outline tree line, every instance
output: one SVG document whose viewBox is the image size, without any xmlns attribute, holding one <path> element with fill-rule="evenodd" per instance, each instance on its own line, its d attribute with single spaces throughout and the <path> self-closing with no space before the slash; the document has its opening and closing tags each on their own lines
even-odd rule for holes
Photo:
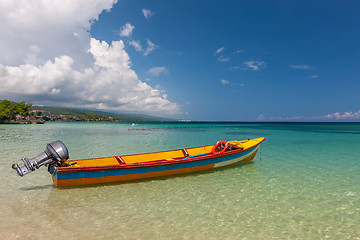
<svg viewBox="0 0 360 240">
<path fill-rule="evenodd" d="M 32 103 L 26 101 L 18 102 L 14 102 L 7 100 L 2 100 L 0 103 L 0 120 L 11 120 L 16 119 L 17 114 L 18 115 L 25 116 L 29 116 L 32 108 Z"/>
</svg>

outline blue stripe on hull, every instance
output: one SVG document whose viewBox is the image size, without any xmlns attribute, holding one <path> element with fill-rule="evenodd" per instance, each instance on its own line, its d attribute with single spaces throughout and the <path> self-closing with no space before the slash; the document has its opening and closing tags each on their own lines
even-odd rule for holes
<svg viewBox="0 0 360 240">
<path fill-rule="evenodd" d="M 89 178 L 102 177 L 122 175 L 135 174 L 147 173 L 152 172 L 158 172 L 172 170 L 188 168 L 219 163 L 242 157 L 250 153 L 255 150 L 258 146 L 254 147 L 242 152 L 222 157 L 196 161 L 177 164 L 173 164 L 160 166 L 149 167 L 145 167 L 122 169 L 109 170 L 91 171 L 60 173 L 55 171 L 54 175 L 57 180 L 75 179 L 84 178 Z"/>
</svg>

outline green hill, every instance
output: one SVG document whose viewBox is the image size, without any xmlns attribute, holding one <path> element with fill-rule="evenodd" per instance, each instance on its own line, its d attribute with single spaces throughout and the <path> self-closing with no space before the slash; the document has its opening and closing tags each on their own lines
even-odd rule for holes
<svg viewBox="0 0 360 240">
<path fill-rule="evenodd" d="M 175 120 L 150 116 L 141 116 L 135 115 L 119 114 L 100 111 L 86 110 L 67 108 L 54 107 L 40 106 L 33 106 L 32 109 L 35 110 L 42 110 L 50 112 L 53 115 L 63 115 L 74 116 L 78 117 L 82 121 L 110 121 L 133 122 L 156 122 L 173 121 L 177 121 Z"/>
</svg>

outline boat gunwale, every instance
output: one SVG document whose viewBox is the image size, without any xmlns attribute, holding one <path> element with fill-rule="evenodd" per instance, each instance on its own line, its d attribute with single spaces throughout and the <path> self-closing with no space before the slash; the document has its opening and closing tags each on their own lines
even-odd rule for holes
<svg viewBox="0 0 360 240">
<path fill-rule="evenodd" d="M 56 167 L 56 172 L 59 173 L 77 172 L 94 171 L 105 171 L 123 169 L 140 168 L 155 167 L 162 166 L 179 164 L 200 161 L 211 159 L 224 157 L 226 156 L 235 154 L 246 151 L 257 146 L 265 140 L 263 139 L 255 144 L 247 148 L 239 148 L 224 152 L 225 153 L 212 154 L 208 154 L 200 156 L 196 156 L 192 157 L 175 159 L 169 161 L 165 159 L 161 159 L 153 161 L 145 162 L 132 163 L 128 164 L 112 165 L 95 166 L 73 167 Z M 141 154 L 134 154 L 130 155 L 124 155 L 119 157 L 130 156 L 139 155 Z M 90 159 L 81 159 L 79 160 L 70 160 L 73 161 L 92 160 Z M 194 147 L 195 148 L 207 147 L 211 145 L 204 145 L 206 146 Z M 159 152 L 151 152 L 154 153 L 158 153 L 167 152 L 169 151 L 163 151 Z M 172 151 L 182 150 L 181 149 L 177 149 L 175 150 L 169 150 Z M 142 154 L 147 154 L 146 152 Z M 96 157 L 92 159 L 97 159 Z M 150 154 L 152 153 L 147 153 Z M 112 156 L 115 157 L 117 156 Z"/>
</svg>

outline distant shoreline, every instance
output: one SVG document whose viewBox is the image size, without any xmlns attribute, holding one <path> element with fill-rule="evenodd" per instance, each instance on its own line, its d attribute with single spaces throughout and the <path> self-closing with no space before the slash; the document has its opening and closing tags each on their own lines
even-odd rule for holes
<svg viewBox="0 0 360 240">
<path fill-rule="evenodd" d="M 46 122 L 41 119 L 32 117 L 27 117 L 23 119 L 14 119 L 4 120 L 0 120 L 0 124 L 43 124 Z"/>
<path fill-rule="evenodd" d="M 184 122 L 180 121 L 143 121 L 139 122 L 133 121 L 106 121 L 102 120 L 98 121 L 93 121 L 95 120 L 90 121 L 78 120 L 79 121 L 71 120 L 55 120 L 45 121 L 41 119 L 37 118 L 31 118 L 33 119 L 0 120 L 0 124 L 34 124 L 57 123 L 113 123 L 120 123 L 129 124 L 133 123 L 140 124 L 183 124 L 239 124 L 287 124 L 291 125 L 312 124 L 318 125 L 327 124 L 337 124 L 341 125 L 356 124 L 360 124 L 360 122 L 268 122 L 234 121 L 188 121 Z"/>
</svg>

